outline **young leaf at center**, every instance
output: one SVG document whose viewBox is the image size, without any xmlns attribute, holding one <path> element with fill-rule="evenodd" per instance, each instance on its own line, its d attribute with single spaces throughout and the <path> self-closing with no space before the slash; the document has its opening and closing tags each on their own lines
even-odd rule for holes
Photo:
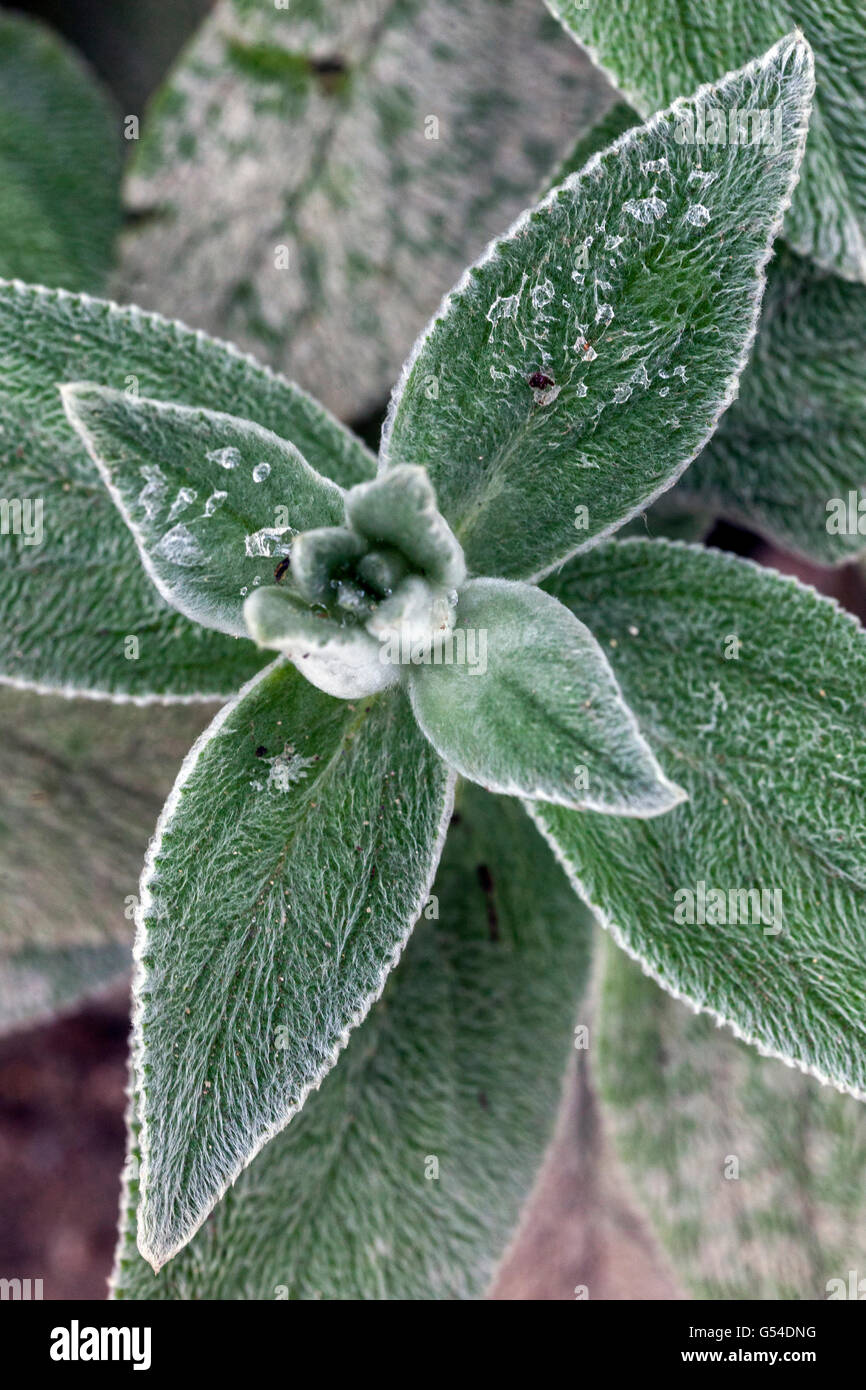
<svg viewBox="0 0 866 1390">
<path fill-rule="evenodd" d="M 685 794 L 667 779 L 640 734 L 603 653 L 591 632 L 567 608 L 534 586 L 498 580 L 474 580 L 461 592 L 456 625 L 447 649 L 452 665 L 435 661 L 407 665 L 412 708 L 423 731 L 445 759 L 463 775 L 497 792 L 540 799 L 575 808 L 648 817 L 671 809 Z"/>
</svg>

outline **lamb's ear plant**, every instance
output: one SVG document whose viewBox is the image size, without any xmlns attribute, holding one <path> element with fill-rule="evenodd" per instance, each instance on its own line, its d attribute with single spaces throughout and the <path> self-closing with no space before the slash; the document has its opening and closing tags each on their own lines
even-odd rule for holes
<svg viewBox="0 0 866 1390">
<path fill-rule="evenodd" d="M 856 623 L 813 592 L 735 558 L 672 542 L 606 539 L 671 488 L 709 439 L 733 399 L 756 332 L 767 264 L 798 179 L 814 86 L 810 45 L 796 32 L 744 67 L 624 133 L 529 210 L 464 276 L 414 349 L 392 399 L 379 461 L 310 398 L 219 343 L 138 311 L 14 285 L 0 295 L 9 418 L 26 437 L 28 466 L 55 489 L 66 567 L 36 566 L 38 614 L 10 593 L 4 669 L 24 680 L 139 700 L 225 694 L 248 678 L 191 750 L 161 816 L 142 879 L 137 925 L 131 1136 L 114 1291 L 132 1297 L 456 1296 L 480 1293 L 505 1245 L 544 1144 L 587 962 L 586 915 L 522 809 L 544 833 L 579 893 L 650 975 L 760 1048 L 859 1096 L 866 1093 L 862 892 L 866 883 L 866 818 L 854 725 L 866 677 L 866 640 Z M 673 914 L 683 892 L 745 881 L 772 896 L 757 925 L 686 932 Z M 774 143 L 696 145 L 676 134 L 707 108 L 774 113 Z M 114 645 L 135 613 L 141 658 L 120 673 Z M 105 608 L 106 631 L 69 620 Z"/>
</svg>

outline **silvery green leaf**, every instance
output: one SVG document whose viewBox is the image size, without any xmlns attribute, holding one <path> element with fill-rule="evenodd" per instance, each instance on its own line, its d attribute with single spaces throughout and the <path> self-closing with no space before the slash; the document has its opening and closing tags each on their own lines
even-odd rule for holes
<svg viewBox="0 0 866 1390">
<path fill-rule="evenodd" d="M 398 549 L 433 582 L 449 589 L 458 588 L 467 576 L 462 549 L 451 528 L 437 508 L 435 493 L 425 470 L 420 466 L 404 465 L 394 467 L 370 482 L 359 484 L 346 494 L 346 515 L 353 528 L 373 545 Z"/>
<path fill-rule="evenodd" d="M 256 424 L 231 415 L 140 398 L 87 383 L 73 383 L 61 388 L 66 411 L 134 538 L 146 572 L 163 598 L 190 620 L 236 637 L 249 636 L 243 617 L 244 597 L 257 585 L 273 581 L 275 568 L 290 554 L 292 538 L 305 530 L 338 522 L 343 516 L 343 491 L 310 467 L 294 445 Z"/>
<path fill-rule="evenodd" d="M 751 361 L 743 375 L 738 398 L 701 455 L 683 477 L 676 493 L 693 506 L 706 506 L 756 530 L 787 549 L 823 563 L 844 563 L 866 548 L 866 506 L 859 508 L 866 479 L 866 431 L 863 406 L 866 375 L 866 289 L 816 268 L 783 247 L 769 272 L 763 314 Z"/>
<path fill-rule="evenodd" d="M 850 492 L 859 493 L 866 477 L 866 433 L 863 426 L 862 394 L 866 363 L 863 323 L 866 318 L 866 289 L 813 266 L 777 241 L 751 358 L 741 377 L 738 396 L 720 422 L 719 428 L 673 490 L 658 501 L 645 518 L 636 518 L 622 533 L 701 540 L 713 515 L 721 515 L 752 528 L 788 550 L 825 563 L 841 563 L 866 548 L 866 515 L 860 532 L 859 497 L 849 504 Z M 564 177 L 621 132 L 639 123 L 639 117 L 626 103 L 619 103 L 578 144 L 560 172 Z"/>
<path fill-rule="evenodd" d="M 609 99 L 604 81 L 537 0 L 465 0 L 457 7 L 448 0 L 365 0 L 292 0 L 288 8 L 221 0 L 175 67 L 144 120 L 126 195 L 138 218 L 126 235 L 116 297 L 174 314 L 239 343 L 284 370 L 347 420 L 379 409 L 417 332 L 452 281 L 498 229 L 516 216 L 559 155 Z"/>
<path fill-rule="evenodd" d="M 193 699 L 230 694 L 263 663 L 253 646 L 192 624 L 165 604 L 142 569 L 135 544 L 63 409 L 58 383 L 88 380 L 158 399 L 237 414 L 294 443 L 311 466 L 344 487 L 369 477 L 375 466 L 364 446 L 303 392 L 228 346 L 138 309 L 121 309 L 102 301 L 19 285 L 0 285 L 0 461 L 5 499 L 30 503 L 30 531 L 0 536 L 0 677 L 4 682 L 126 699 Z"/>
<path fill-rule="evenodd" d="M 260 647 L 280 652 L 291 660 L 306 679 L 329 695 L 342 699 L 360 698 L 382 691 L 397 681 L 399 672 L 384 659 L 380 643 L 360 625 L 352 621 L 341 622 L 320 612 L 314 612 L 304 600 L 282 588 L 270 586 L 254 590 L 245 601 L 244 616 L 249 634 Z"/>
<path fill-rule="evenodd" d="M 413 352 L 396 390 L 383 440 L 382 466 L 413 462 L 427 466 L 441 508 L 463 546 L 469 571 L 523 578 L 538 575 L 615 529 L 672 485 L 709 438 L 733 396 L 755 332 L 767 259 L 797 178 L 813 90 L 812 53 L 796 33 L 712 89 L 706 88 L 623 136 L 529 212 L 467 272 Z M 746 112 L 771 106 L 781 118 L 778 148 L 688 145 L 678 138 L 684 121 L 706 102 Z"/>
<path fill-rule="evenodd" d="M 575 561 L 549 586 L 576 614 L 590 620 L 628 700 L 667 773 L 685 786 L 689 802 L 649 825 L 619 818 L 580 816 L 558 807 L 526 803 L 582 894 L 620 942 L 664 988 L 710 1014 L 766 1054 L 777 1056 L 844 1090 L 866 1095 L 866 768 L 860 731 L 866 677 L 866 636 L 856 620 L 807 587 L 729 554 L 666 542 L 631 540 L 602 546 Z"/>
<path fill-rule="evenodd" d="M 104 283 L 113 262 L 114 242 L 120 226 L 120 119 L 103 90 L 75 52 L 48 29 L 30 19 L 3 12 L 0 21 L 0 274 L 73 289 L 97 289 Z"/>
<path fill-rule="evenodd" d="M 800 252 L 849 279 L 866 280 L 866 140 L 862 112 L 866 96 L 866 15 L 859 0 L 801 0 L 794 10 L 779 0 L 754 0 L 747 6 L 736 6 L 729 0 L 712 0 L 687 18 L 677 0 L 622 0 L 614 6 L 574 0 L 546 0 L 612 82 L 644 116 L 700 83 L 716 80 L 725 70 L 735 69 L 779 39 L 796 19 L 815 51 L 817 86 L 811 132 L 800 184 L 785 223 L 785 236 Z M 762 126 L 753 127 L 765 145 L 777 140 L 777 110 L 767 102 Z M 742 137 L 739 123 L 728 120 L 714 136 L 727 144 Z"/>
<path fill-rule="evenodd" d="M 606 1129 L 612 1130 L 619 1155 L 673 1263 L 695 1297 L 717 1300 L 816 1300 L 863 1297 L 862 1255 L 866 1234 L 866 1108 L 773 1059 L 767 1059 L 661 992 L 612 942 L 607 947 L 598 1032 L 598 1068 Z"/>
<path fill-rule="evenodd" d="M 321 1299 L 419 1300 L 481 1297 L 511 1236 L 552 1130 L 573 1026 L 585 983 L 589 954 L 589 919 L 520 807 L 464 785 L 431 895 L 383 998 L 350 1040 L 345 1054 L 301 1112 L 239 1178 L 189 1245 L 155 1277 L 136 1249 L 138 1124 L 133 1129 L 113 1287 L 115 1297 L 126 1299 Z"/>
<path fill-rule="evenodd" d="M 129 955 L 142 858 L 159 811 L 174 781 L 180 761 L 209 718 L 208 707 L 150 707 L 121 706 L 0 688 L 0 783 L 3 803 L 0 842 L 0 955 L 7 964 L 29 950 L 46 956 L 79 948 L 96 952 L 106 945 L 118 946 Z"/>
<path fill-rule="evenodd" d="M 143 1125 L 139 1247 L 156 1268 L 185 1245 L 241 1170 L 288 1121 L 320 1082 L 382 989 L 428 896 L 451 810 L 452 779 L 417 729 L 400 690 L 357 705 L 323 695 L 284 662 L 258 675 L 220 714 L 189 753 L 161 817 L 142 876 L 136 951 L 134 1054 Z"/>
<path fill-rule="evenodd" d="M 406 664 L 412 707 L 422 729 L 447 762 L 462 775 L 496 792 L 545 800 L 574 808 L 649 817 L 673 808 L 684 795 L 664 775 L 624 701 L 603 652 L 588 628 L 552 597 L 533 586 L 501 580 L 473 580 L 461 591 L 454 633 L 421 664 Z"/>
</svg>

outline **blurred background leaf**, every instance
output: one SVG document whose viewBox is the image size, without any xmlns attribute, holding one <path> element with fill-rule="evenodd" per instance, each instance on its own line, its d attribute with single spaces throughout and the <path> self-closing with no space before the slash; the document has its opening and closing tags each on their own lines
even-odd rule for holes
<svg viewBox="0 0 866 1390">
<path fill-rule="evenodd" d="M 829 1279 L 848 1281 L 848 1270 L 862 1268 L 866 1229 L 866 1109 L 862 1103 L 760 1054 L 708 1019 L 669 997 L 606 937 L 599 1019 L 599 1076 L 603 1106 L 621 1160 L 671 1260 L 695 1296 L 710 1299 L 826 1299 Z"/>
<path fill-rule="evenodd" d="M 0 1031 L 32 1021 L 91 992 L 123 971 L 130 959 L 133 924 L 125 915 L 129 895 L 136 895 L 143 856 L 159 812 L 189 745 L 212 717 L 214 706 L 135 706 L 37 695 L 0 687 L 0 901 Z"/>
<path fill-rule="evenodd" d="M 379 408 L 414 340 L 442 296 L 492 235 L 504 232 L 575 137 L 612 99 L 604 80 L 537 0 L 468 0 L 459 7 L 444 0 L 376 0 L 362 7 L 349 1 L 294 0 L 286 12 L 237 0 L 221 0 L 154 100 L 143 125 L 126 192 L 135 219 L 127 235 L 115 296 L 165 311 L 239 343 L 296 379 L 345 420 Z"/>
<path fill-rule="evenodd" d="M 141 114 L 146 102 L 160 82 L 180 49 L 214 5 L 214 0 L 74 0 L 18 0 L 14 9 L 29 13 L 63 36 L 83 53 L 114 96 L 123 114 Z"/>
<path fill-rule="evenodd" d="M 0 275 L 75 290 L 95 290 L 103 284 L 107 276 L 120 223 L 121 132 L 119 118 L 106 94 L 79 57 L 53 33 L 29 19 L 2 12 L 0 16 Z"/>
</svg>

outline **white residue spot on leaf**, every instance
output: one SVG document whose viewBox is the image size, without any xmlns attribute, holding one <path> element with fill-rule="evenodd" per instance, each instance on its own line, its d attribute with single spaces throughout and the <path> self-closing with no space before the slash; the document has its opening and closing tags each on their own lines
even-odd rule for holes
<svg viewBox="0 0 866 1390">
<path fill-rule="evenodd" d="M 688 183 L 699 182 L 702 188 L 706 188 L 716 180 L 718 176 L 716 172 L 712 171 L 705 171 L 697 168 L 691 170 L 687 181 Z"/>
<path fill-rule="evenodd" d="M 561 385 L 551 384 L 549 386 L 541 388 L 533 387 L 533 396 L 535 404 L 542 406 L 546 406 L 553 403 L 561 391 Z"/>
<path fill-rule="evenodd" d="M 184 510 L 196 500 L 197 494 L 196 490 L 188 487 L 182 487 L 178 492 L 169 512 L 168 519 L 170 521 L 174 520 L 182 510 Z"/>
<path fill-rule="evenodd" d="M 604 325 L 609 325 L 613 320 L 615 316 L 613 306 L 608 303 L 600 303 L 597 307 L 595 321 Z"/>
<path fill-rule="evenodd" d="M 144 465 L 139 470 L 141 475 L 145 480 L 145 485 L 141 490 L 138 496 L 138 502 L 144 509 L 148 520 L 152 520 L 157 512 L 163 505 L 168 486 L 167 480 L 157 465 Z"/>
<path fill-rule="evenodd" d="M 305 757 L 296 752 L 293 746 L 287 743 L 281 753 L 267 761 L 270 765 L 267 787 L 285 794 L 296 784 L 307 777 L 307 769 L 315 763 L 316 759 L 312 757 Z"/>
<path fill-rule="evenodd" d="M 213 515 L 216 510 L 225 500 L 227 496 L 227 492 L 222 490 L 215 490 L 205 502 L 204 515 L 208 517 Z"/>
<path fill-rule="evenodd" d="M 576 384 L 574 394 L 579 397 L 586 397 L 588 388 L 582 380 Z"/>
<path fill-rule="evenodd" d="M 710 220 L 710 213 L 706 206 L 698 203 L 690 206 L 685 213 L 685 221 L 694 226 L 701 227 L 705 226 Z"/>
<path fill-rule="evenodd" d="M 260 462 L 253 467 L 252 474 L 252 478 L 255 483 L 259 483 L 265 481 L 269 476 L 271 472 L 271 467 L 269 463 L 265 462 Z"/>
<path fill-rule="evenodd" d="M 550 304 L 554 297 L 555 292 L 553 284 L 548 278 L 533 287 L 531 294 L 531 301 L 533 309 L 537 312 L 542 312 Z"/>
<path fill-rule="evenodd" d="M 647 173 L 651 172 L 656 173 L 668 172 L 669 168 L 668 160 L 666 156 L 641 162 L 640 168 L 642 172 Z"/>
<path fill-rule="evenodd" d="M 204 562 L 205 556 L 195 538 L 186 526 L 180 523 L 167 532 L 155 548 L 155 551 L 171 563 L 183 567 L 194 567 Z"/>
<path fill-rule="evenodd" d="M 502 318 L 516 318 L 521 296 L 527 280 L 527 274 L 523 273 L 520 288 L 510 296 L 498 296 L 489 307 L 486 317 L 491 324 L 496 325 Z"/>
<path fill-rule="evenodd" d="M 235 446 L 227 446 L 206 453 L 206 459 L 211 462 L 215 462 L 225 469 L 229 470 L 233 469 L 239 465 L 241 461 L 240 451 Z"/>
<path fill-rule="evenodd" d="M 598 354 L 594 348 L 590 343 L 587 336 L 587 329 L 585 325 L 579 323 L 576 325 L 577 331 L 577 336 L 572 349 L 579 354 L 585 361 L 590 362 L 596 359 Z"/>
<path fill-rule="evenodd" d="M 617 404 L 625 402 L 631 397 L 633 390 L 633 386 L 628 383 L 624 383 L 617 386 L 614 391 L 613 398 L 613 403 Z"/>
<path fill-rule="evenodd" d="M 249 557 L 284 557 L 289 555 L 291 551 L 291 537 L 298 533 L 291 527 L 279 528 L 262 528 L 262 529 L 245 537 L 245 554 Z"/>
<path fill-rule="evenodd" d="M 655 194 L 646 198 L 639 200 L 628 200 L 623 206 L 623 210 L 638 221 L 645 224 L 649 224 L 662 218 L 667 210 L 667 203 Z"/>
</svg>

